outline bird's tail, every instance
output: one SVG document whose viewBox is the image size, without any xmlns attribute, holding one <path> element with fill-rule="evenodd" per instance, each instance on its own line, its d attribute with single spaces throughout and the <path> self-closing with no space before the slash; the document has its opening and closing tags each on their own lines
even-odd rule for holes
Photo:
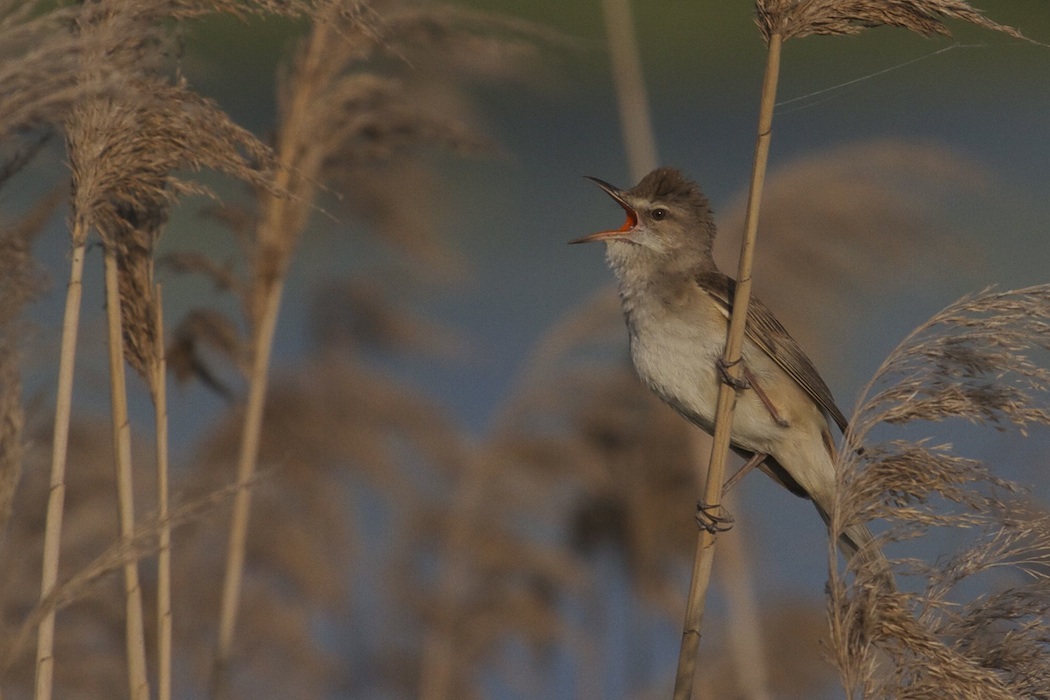
<svg viewBox="0 0 1050 700">
<path fill-rule="evenodd" d="M 872 580 L 880 580 L 888 583 L 891 588 L 895 588 L 895 581 L 892 566 L 869 529 L 863 523 L 855 523 L 846 527 L 839 537 L 838 546 L 859 573 L 863 568 L 870 572 Z"/>
<path fill-rule="evenodd" d="M 881 580 L 889 584 L 891 589 L 895 589 L 895 581 L 892 567 L 875 538 L 864 523 L 854 523 L 846 527 L 839 537 L 837 544 L 840 550 L 850 561 L 858 571 L 863 568 L 868 570 L 872 574 L 871 578 Z M 813 501 L 821 517 L 830 530 L 830 517 L 823 507 L 817 502 Z"/>
</svg>

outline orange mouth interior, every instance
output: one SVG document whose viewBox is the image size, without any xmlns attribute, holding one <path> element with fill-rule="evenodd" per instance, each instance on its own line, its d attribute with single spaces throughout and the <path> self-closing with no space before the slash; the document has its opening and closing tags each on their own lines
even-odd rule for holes
<svg viewBox="0 0 1050 700">
<path fill-rule="evenodd" d="M 625 232 L 634 228 L 638 223 L 637 215 L 633 209 L 621 203 L 622 206 L 626 213 L 626 220 L 622 226 L 617 230 L 620 232 Z"/>
</svg>

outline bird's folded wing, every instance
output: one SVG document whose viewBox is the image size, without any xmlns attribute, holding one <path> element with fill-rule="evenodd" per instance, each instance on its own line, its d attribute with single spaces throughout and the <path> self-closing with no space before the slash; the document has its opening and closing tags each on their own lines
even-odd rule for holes
<svg viewBox="0 0 1050 700">
<path fill-rule="evenodd" d="M 812 397 L 814 401 L 828 413 L 842 431 L 846 430 L 847 420 L 836 404 L 829 389 L 808 357 L 769 309 L 752 295 L 749 303 L 746 328 L 746 336 L 770 357 Z M 719 306 L 728 318 L 731 312 L 735 289 L 735 280 L 720 272 L 711 272 L 698 276 L 697 283 Z"/>
</svg>

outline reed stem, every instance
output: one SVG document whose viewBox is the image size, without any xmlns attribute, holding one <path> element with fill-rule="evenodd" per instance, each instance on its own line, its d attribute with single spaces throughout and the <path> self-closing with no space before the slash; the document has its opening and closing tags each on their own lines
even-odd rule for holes
<svg viewBox="0 0 1050 700">
<path fill-rule="evenodd" d="M 53 592 L 57 583 L 65 493 L 65 471 L 67 459 L 76 349 L 82 293 L 87 234 L 87 223 L 79 216 L 73 224 L 72 239 L 73 245 L 60 348 L 59 372 L 53 435 L 50 486 L 45 527 L 40 601 L 42 605 Z M 35 700 L 51 700 L 53 689 L 55 609 L 50 606 L 38 626 L 35 690 Z"/>
<path fill-rule="evenodd" d="M 765 73 L 763 83 L 753 168 L 733 308 L 728 331 L 724 358 L 732 376 L 739 377 L 741 370 L 739 362 L 743 345 L 747 310 L 750 300 L 752 281 L 751 276 L 761 198 L 769 152 L 773 114 L 778 80 L 782 41 L 781 34 L 773 33 L 769 40 Z M 715 535 L 702 528 L 697 542 L 673 697 L 677 700 L 690 700 L 698 655 L 704 609 L 713 563 Z M 704 493 L 704 504 L 716 505 L 721 502 L 736 394 L 730 384 L 722 383 L 719 392 L 711 457 Z"/>
<path fill-rule="evenodd" d="M 242 584 L 252 493 L 250 486 L 256 469 L 268 383 L 268 377 L 272 346 L 284 284 L 276 279 L 266 291 L 260 323 L 254 339 L 249 391 L 239 455 L 228 551 L 222 596 L 218 642 L 212 680 L 213 696 L 222 697 L 227 691 L 229 661 L 231 657 L 235 626 Z"/>
<path fill-rule="evenodd" d="M 112 419 L 118 502 L 119 536 L 122 546 L 131 548 L 134 536 L 134 505 L 130 429 L 127 402 L 125 361 L 119 287 L 119 266 L 116 251 L 107 243 L 104 255 L 106 307 L 107 317 Z M 147 677 L 142 596 L 138 573 L 138 560 L 130 556 L 123 567 L 124 573 L 126 616 L 126 640 L 129 687 L 131 700 L 146 700 L 150 697 Z"/>
<path fill-rule="evenodd" d="M 160 528 L 158 536 L 157 627 L 157 663 L 158 700 L 171 700 L 172 684 L 172 619 L 171 596 L 171 524 L 169 518 L 169 482 L 168 419 L 166 399 L 166 369 L 162 298 L 162 287 L 158 283 L 155 287 L 155 334 L 156 350 L 153 354 L 152 380 L 152 393 L 154 405 L 156 451 L 158 519 Z"/>
</svg>

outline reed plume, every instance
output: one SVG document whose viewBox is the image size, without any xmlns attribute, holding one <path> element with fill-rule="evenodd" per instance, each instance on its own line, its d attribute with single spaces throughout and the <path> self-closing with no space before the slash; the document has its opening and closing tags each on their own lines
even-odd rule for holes
<svg viewBox="0 0 1050 700">
<path fill-rule="evenodd" d="M 44 284 L 41 273 L 31 255 L 30 247 L 37 234 L 53 213 L 58 202 L 57 191 L 39 201 L 21 220 L 0 224 L 0 532 L 4 531 L 6 522 L 11 515 L 16 491 L 23 471 L 25 418 L 22 399 L 21 362 L 22 347 L 19 338 L 24 336 L 26 325 L 21 316 L 25 306 L 43 290 Z"/>
<path fill-rule="evenodd" d="M 368 682 L 340 664 L 336 650 L 316 633 L 316 620 L 330 620 L 330 629 L 340 634 L 375 612 L 357 608 L 358 586 L 378 586 L 381 598 L 403 585 L 407 569 L 370 568 L 366 579 L 358 580 L 355 562 L 372 555 L 367 522 L 343 486 L 350 481 L 374 503 L 392 511 L 394 524 L 406 519 L 420 504 L 419 471 L 447 473 L 463 452 L 458 430 L 445 419 L 439 408 L 376 373 L 333 352 L 325 352 L 290 372 L 277 372 L 270 387 L 259 450 L 260 473 L 252 486 L 255 525 L 249 530 L 242 591 L 245 603 L 239 619 L 237 652 L 223 691 L 235 696 L 313 698 Z M 176 620 L 176 639 L 193 677 L 206 685 L 213 661 L 214 620 L 221 606 L 220 587 L 200 572 L 221 570 L 225 532 L 215 522 L 229 517 L 229 504 L 212 519 L 175 533 L 179 562 L 174 593 L 179 609 L 192 608 L 196 615 Z M 185 482 L 191 496 L 225 485 L 239 454 L 244 405 L 225 416 L 200 444 Z M 387 650 L 397 641 L 384 636 L 376 645 Z M 372 664 L 371 651 L 362 650 L 360 663 Z"/>
<path fill-rule="evenodd" d="M 534 520 L 559 522 L 576 557 L 613 553 L 648 613 L 680 620 L 682 605 L 680 579 L 682 563 L 692 554 L 692 530 L 684 527 L 695 507 L 695 459 L 689 433 L 696 432 L 639 383 L 624 357 L 622 316 L 614 289 L 603 289 L 583 301 L 544 333 L 518 374 L 507 399 L 493 415 L 485 445 L 507 451 L 500 470 L 526 469 L 528 487 L 503 486 L 524 477 L 479 471 L 487 483 L 476 498 L 486 524 L 499 519 L 484 506 L 491 501 L 509 509 L 510 494 L 528 494 L 528 503 L 520 506 Z M 827 289 L 813 280 L 832 283 L 843 309 L 880 290 L 878 277 L 862 275 L 841 276 L 840 267 L 852 268 L 862 261 L 877 267 L 920 268 L 923 260 L 951 258 L 960 241 L 938 233 L 934 223 L 946 212 L 937 197 L 921 202 L 897 194 L 905 181 L 911 192 L 936 191 L 947 183 L 974 188 L 989 181 L 987 175 L 968 160 L 943 148 L 874 140 L 819 151 L 770 171 L 762 234 L 767 248 L 756 257 L 756 284 L 771 278 L 777 314 L 792 318 L 791 328 L 802 339 L 826 336 L 828 318 L 804 313 L 807 300 Z M 778 694 L 795 684 L 797 697 L 810 697 L 835 682 L 834 669 L 822 662 L 815 631 L 810 645 L 785 644 L 785 637 L 766 625 L 779 614 L 776 603 L 760 606 L 758 628 L 768 649 L 770 686 Z M 723 629 L 738 622 L 720 613 L 705 631 L 714 642 L 710 658 L 698 672 L 698 686 L 740 693 L 745 686 L 732 676 L 749 673 L 746 660 L 729 662 L 724 653 L 736 632 Z M 817 256 L 806 265 L 778 265 L 778 259 L 796 244 L 810 246 L 813 231 L 825 231 L 835 239 L 831 254 Z M 585 670 L 593 655 L 584 640 L 599 621 L 600 604 L 592 594 L 585 629 L 563 631 Z M 737 510 L 738 524 L 725 537 L 745 538 L 738 546 L 748 552 L 757 544 L 745 539 L 751 518 Z M 570 600 L 589 591 L 586 575 L 566 581 L 558 596 Z M 723 221 L 742 221 L 744 196 L 731 196 Z M 457 683 L 485 658 L 455 658 Z M 451 521 L 464 520 L 467 511 L 457 504 L 446 517 Z M 481 547 L 466 534 L 464 551 L 474 552 Z M 827 356 L 822 368 L 842 361 L 841 353 Z M 473 649 L 465 638 L 454 643 L 453 649 Z M 785 645 L 800 653 L 785 662 Z M 463 615 L 474 614 L 467 598 Z M 728 239 L 722 253 L 737 243 Z"/>
<path fill-rule="evenodd" d="M 778 34 L 784 39 L 799 38 L 811 35 L 855 35 L 867 28 L 882 26 L 900 27 L 923 35 L 951 35 L 945 20 L 957 20 L 1022 39 L 1023 35 L 1016 29 L 993 21 L 965 0 L 757 0 L 756 5 L 756 21 L 764 38 L 768 41 L 772 35 Z"/>
<path fill-rule="evenodd" d="M 757 233 L 770 146 L 783 46 L 786 41 L 812 34 L 854 34 L 866 27 L 885 25 L 903 27 L 922 34 L 949 33 L 941 18 L 957 18 L 1022 39 L 1018 31 L 990 21 L 962 0 L 894 0 L 885 3 L 866 0 L 756 0 L 756 20 L 767 46 L 766 61 L 762 85 L 753 164 L 733 301 L 722 361 L 730 368 L 740 367 L 748 306 L 750 302 Z M 712 569 L 714 534 L 701 532 L 697 544 L 675 684 L 674 700 L 687 700 L 691 697 L 706 598 Z M 712 440 L 711 458 L 703 496 L 703 503 L 718 504 L 721 500 L 735 401 L 730 385 L 724 382 L 719 388 Z"/>
<path fill-rule="evenodd" d="M 260 166 L 268 162 L 269 151 L 246 131 L 235 126 L 215 104 L 192 93 L 183 80 L 171 80 L 166 70 L 172 51 L 165 19 L 182 14 L 185 8 L 165 2 L 133 4 L 100 2 L 85 4 L 76 18 L 74 33 L 88 44 L 86 57 L 73 75 L 80 81 L 117 80 L 120 90 L 78 101 L 65 117 L 68 153 L 73 179 L 73 258 L 63 339 L 62 365 L 54 442 L 53 497 L 50 504 L 41 599 L 46 599 L 55 585 L 64 485 L 65 450 L 84 252 L 89 232 L 95 230 L 103 240 L 109 334 L 112 405 L 117 464 L 121 537 L 131 538 L 135 521 L 124 367 L 125 359 L 146 381 L 154 397 L 158 441 L 157 460 L 163 475 L 159 483 L 161 501 L 166 500 L 166 410 L 163 399 L 164 378 L 157 304 L 154 294 L 152 250 L 171 205 L 181 195 L 206 191 L 199 185 L 174 175 L 175 171 L 212 168 L 260 185 L 268 180 Z M 128 671 L 132 697 L 149 696 L 145 665 L 141 598 L 136 562 L 126 562 Z M 52 615 L 43 616 L 39 638 L 38 698 L 50 698 Z M 161 698 L 170 697 L 170 633 L 165 622 L 161 642 Z M 162 620 L 168 618 L 166 582 L 161 593 Z M 167 547 L 161 549 L 165 579 L 169 568 Z M 164 529 L 160 537 L 166 544 L 170 535 Z"/>
<path fill-rule="evenodd" d="M 3 59 L 0 63 L 0 92 L 6 96 L 0 109 L 0 140 L 6 143 L 33 129 L 49 129 L 63 122 L 72 107 L 85 99 L 114 92 L 119 89 L 123 73 L 84 75 L 83 68 L 86 61 L 96 53 L 95 38 L 69 31 L 69 26 L 77 21 L 82 9 L 75 7 L 55 7 L 51 3 L 31 1 L 3 0 L 0 4 L 0 43 Z"/>
<path fill-rule="evenodd" d="M 983 461 L 966 456 L 931 436 L 936 426 L 964 425 L 993 428 L 1015 439 L 1050 424 L 1050 371 L 1045 364 L 1050 350 L 1050 286 L 1042 285 L 1013 291 L 985 291 L 952 304 L 913 331 L 883 363 L 864 392 L 843 449 L 840 467 L 841 486 L 831 524 L 837 533 L 846 522 L 884 519 L 890 524 L 882 539 L 916 554 L 897 567 L 915 582 L 914 592 L 885 589 L 868 561 L 844 575 L 832 566 L 830 608 L 834 657 L 850 697 L 1044 697 L 1050 675 L 1045 646 L 1050 634 L 1047 564 L 1050 560 L 1050 516 L 1027 495 L 1027 490 Z M 955 550 L 932 561 L 921 555 L 920 542 L 952 531 Z M 887 435 L 883 423 L 901 427 L 900 436 Z"/>
<path fill-rule="evenodd" d="M 419 170 L 421 153 L 437 145 L 461 154 L 489 150 L 490 142 L 475 128 L 459 86 L 465 74 L 490 75 L 508 62 L 498 49 L 509 45 L 511 59 L 522 53 L 524 25 L 439 6 L 431 8 L 399 3 L 332 2 L 317 2 L 310 11 L 311 26 L 278 90 L 278 123 L 275 137 L 276 191 L 255 187 L 255 211 L 238 212 L 228 208 L 220 212 L 242 240 L 249 264 L 242 280 L 227 286 L 238 293 L 249 338 L 243 345 L 248 387 L 242 438 L 235 479 L 242 487 L 253 479 L 261 441 L 271 352 L 286 276 L 299 242 L 327 187 L 346 188 L 348 209 L 368 220 L 374 233 L 388 237 L 405 250 L 419 249 L 419 235 L 406 236 L 403 199 Z M 215 693 L 225 693 L 246 554 L 251 491 L 240 487 L 235 498 L 223 587 L 213 685 Z M 172 357 L 177 368 L 194 370 L 204 367 L 194 355 L 200 343 L 189 327 L 181 326 L 175 333 L 183 353 Z M 227 337 L 236 325 L 213 316 L 197 326 Z M 215 276 L 219 267 L 183 256 L 177 263 Z M 483 64 L 463 48 L 485 49 L 490 60 Z M 423 250 L 431 252 L 441 249 L 431 244 Z"/>
</svg>

